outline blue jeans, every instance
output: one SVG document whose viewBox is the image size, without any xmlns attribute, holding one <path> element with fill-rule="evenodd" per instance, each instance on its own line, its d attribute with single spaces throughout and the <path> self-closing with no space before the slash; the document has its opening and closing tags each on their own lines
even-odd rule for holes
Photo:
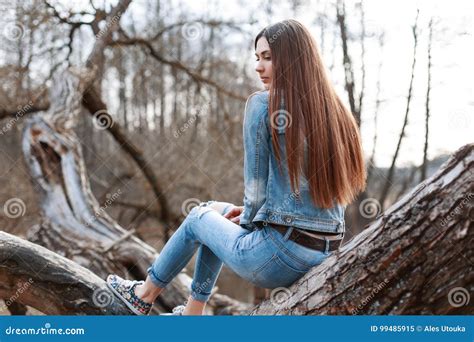
<svg viewBox="0 0 474 342">
<path fill-rule="evenodd" d="M 193 280 L 190 286 L 191 295 L 195 300 L 206 302 L 209 297 L 224 263 L 239 276 L 259 287 L 267 288 L 288 287 L 300 278 L 312 268 L 325 260 L 332 253 L 327 251 L 318 251 L 300 245 L 287 239 L 293 228 L 289 228 L 284 236 L 269 225 L 259 227 L 255 226 L 250 231 L 222 216 L 232 208 L 233 204 L 225 202 L 208 201 L 194 207 L 164 247 L 152 265 L 148 269 L 148 273 L 151 280 L 157 287 L 165 288 L 172 280 L 188 263 L 194 254 L 198 250 Z M 218 210 L 208 207 L 213 203 L 218 203 L 222 209 Z"/>
</svg>

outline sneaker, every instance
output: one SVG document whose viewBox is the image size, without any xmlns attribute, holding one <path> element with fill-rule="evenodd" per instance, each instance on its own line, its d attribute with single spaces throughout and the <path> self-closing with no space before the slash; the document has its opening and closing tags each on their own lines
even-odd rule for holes
<svg viewBox="0 0 474 342">
<path fill-rule="evenodd" d="M 123 279 L 117 275 L 109 275 L 107 278 L 107 284 L 109 288 L 113 291 L 116 296 L 124 302 L 131 311 L 137 315 L 148 315 L 153 305 L 145 302 L 138 297 L 135 293 L 135 287 L 144 283 L 144 281 L 128 280 Z"/>
<path fill-rule="evenodd" d="M 172 313 L 168 313 L 160 314 L 161 315 L 180 315 L 182 316 L 185 309 L 185 305 L 179 305 L 172 309 Z"/>
</svg>

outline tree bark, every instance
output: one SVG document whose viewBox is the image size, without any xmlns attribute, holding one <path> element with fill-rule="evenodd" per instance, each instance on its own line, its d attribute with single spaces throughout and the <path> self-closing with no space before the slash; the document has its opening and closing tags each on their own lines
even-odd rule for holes
<svg viewBox="0 0 474 342">
<path fill-rule="evenodd" d="M 461 147 L 432 177 L 420 184 L 402 199 L 391 207 L 368 228 L 354 238 L 299 280 L 288 289 L 282 288 L 273 290 L 269 300 L 262 303 L 253 310 L 252 314 L 265 315 L 386 314 L 407 315 L 422 314 L 427 315 L 474 314 L 474 306 L 468 302 L 474 290 L 473 216 L 474 185 L 472 179 L 474 156 L 474 144 Z"/>
<path fill-rule="evenodd" d="M 105 281 L 89 270 L 70 260 L 43 247 L 4 232 L 0 232 L 0 298 L 5 299 L 6 305 L 10 310 L 27 305 L 49 315 L 75 314 L 100 315 L 131 315 L 132 313 L 108 288 Z M 251 305 L 238 302 L 227 296 L 215 294 L 210 303 L 219 309 L 218 314 L 231 315 L 248 313 Z"/>
<path fill-rule="evenodd" d="M 70 260 L 52 252 L 47 249 L 4 232 L 0 232 L 0 298 L 4 298 L 8 308 L 21 304 L 31 306 L 48 315 L 80 314 L 97 315 L 117 315 L 132 314 L 129 310 L 108 288 L 105 282 L 92 272 L 82 267 Z"/>
</svg>

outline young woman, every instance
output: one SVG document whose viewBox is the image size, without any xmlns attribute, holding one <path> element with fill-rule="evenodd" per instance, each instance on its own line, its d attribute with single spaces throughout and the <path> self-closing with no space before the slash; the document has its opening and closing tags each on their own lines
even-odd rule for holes
<svg viewBox="0 0 474 342">
<path fill-rule="evenodd" d="M 352 115 L 338 97 L 327 76 L 315 42 L 306 28 L 296 20 L 286 20 L 267 27 L 258 34 L 255 40 L 256 70 L 266 90 L 252 94 L 247 100 L 243 124 L 244 158 L 244 192 L 243 207 L 224 202 L 207 201 L 192 209 L 151 266 L 145 281 L 124 280 L 116 275 L 110 275 L 107 280 L 110 288 L 137 314 L 148 314 L 155 299 L 186 265 L 197 250 L 196 266 L 187 304 L 174 309 L 174 314 L 198 315 L 202 313 L 224 263 L 237 274 L 257 286 L 267 288 L 288 287 L 312 268 L 325 260 L 333 251 L 338 249 L 345 232 L 344 209 L 365 186 L 366 174 L 358 127 Z"/>
</svg>

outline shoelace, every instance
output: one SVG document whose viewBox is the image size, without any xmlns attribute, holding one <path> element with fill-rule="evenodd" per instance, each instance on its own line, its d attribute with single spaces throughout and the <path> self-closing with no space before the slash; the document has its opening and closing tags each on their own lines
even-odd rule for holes
<svg viewBox="0 0 474 342">
<path fill-rule="evenodd" d="M 122 285 L 125 287 L 129 288 L 135 284 L 140 285 L 144 283 L 145 282 L 141 281 L 137 282 L 138 281 L 125 279 L 121 282 L 121 286 Z M 119 280 L 118 283 L 120 284 Z"/>
<path fill-rule="evenodd" d="M 185 309 L 185 306 L 184 305 L 180 305 L 172 309 L 172 313 L 176 315 L 182 315 Z"/>
</svg>

